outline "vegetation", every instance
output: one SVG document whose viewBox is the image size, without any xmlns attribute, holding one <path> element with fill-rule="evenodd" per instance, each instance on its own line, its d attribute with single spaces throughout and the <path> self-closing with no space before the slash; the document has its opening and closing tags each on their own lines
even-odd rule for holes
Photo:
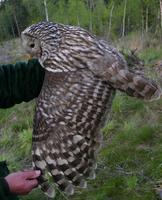
<svg viewBox="0 0 162 200">
<path fill-rule="evenodd" d="M 161 113 L 161 106 L 162 100 L 154 102 L 145 102 L 132 98 L 118 92 L 113 103 L 111 120 L 105 127 L 103 131 L 105 139 L 104 146 L 99 155 L 98 160 L 97 178 L 93 181 L 89 181 L 89 186 L 87 190 L 79 190 L 74 197 L 70 198 L 73 200 L 91 200 L 118 200 L 122 199 L 127 200 L 157 200 L 158 196 L 154 191 L 155 184 L 162 176 L 162 161 L 161 157 L 162 151 L 162 145 L 161 122 L 162 118 Z M 1 134 L 0 147 L 1 151 L 0 160 L 7 159 L 11 171 L 31 167 L 31 144 L 32 122 L 34 103 L 23 103 L 7 110 L 1 110 L 0 119 Z M 38 199 L 43 200 L 47 199 L 38 188 L 27 196 L 20 198 L 23 200 L 33 200 Z M 63 195 L 58 193 L 56 200 L 63 200 L 67 199 Z"/>
<path fill-rule="evenodd" d="M 105 141 L 102 149 L 98 157 L 97 179 L 89 182 L 87 190 L 78 190 L 76 194 L 70 199 L 75 200 L 129 200 L 156 200 L 160 199 L 154 188 L 157 181 L 161 180 L 162 174 L 162 161 L 161 157 L 162 151 L 162 129 L 161 122 L 162 118 L 161 111 L 162 100 L 151 102 L 145 102 L 127 96 L 119 92 L 118 92 L 114 100 L 112 108 L 111 120 L 103 129 Z M 19 104 L 9 109 L 0 109 L 0 160 L 7 160 L 11 171 L 15 171 L 27 168 L 31 168 L 31 141 L 34 107 L 36 103 L 33 102 Z M 139 52 L 140 57 L 145 59 L 146 63 L 153 62 L 162 58 L 161 52 L 161 48 L 155 48 L 151 47 Z M 34 200 L 36 199 L 45 200 L 48 198 L 43 195 L 39 188 L 37 189 L 27 196 L 21 197 L 22 200 Z M 15 45 L 19 44 L 17 41 L 11 42 L 13 46 L 13 51 L 10 51 L 10 56 L 12 59 L 15 54 Z M 56 199 L 59 200 L 64 200 L 68 199 L 58 192 Z M 14 57 L 14 61 L 20 59 L 18 51 L 17 53 L 17 58 Z M 125 44 L 130 45 L 129 36 Z M 131 38 L 131 40 L 135 45 L 136 41 Z M 120 44 L 122 47 L 122 42 Z"/>
<path fill-rule="evenodd" d="M 153 66 L 156 61 L 162 59 L 161 35 L 162 21 L 162 0 L 58 0 L 0 0 L 0 41 L 4 44 L 0 48 L 0 62 L 14 62 L 17 60 L 24 59 L 22 50 L 20 46 L 20 41 L 16 39 L 24 28 L 30 24 L 43 20 L 48 20 L 68 24 L 77 25 L 86 28 L 99 36 L 113 41 L 113 44 L 119 48 L 124 52 L 128 53 L 129 49 L 138 49 L 138 54 L 140 58 L 144 60 L 149 75 L 155 78 L 154 70 Z M 110 121 L 103 130 L 104 134 L 104 140 L 103 147 L 98 157 L 97 179 L 89 182 L 87 190 L 78 190 L 76 194 L 69 199 L 76 200 L 156 200 L 161 199 L 155 188 L 155 184 L 162 179 L 162 128 L 161 124 L 162 118 L 162 100 L 151 102 L 145 102 L 129 97 L 124 94 L 117 92 L 112 108 L 112 112 Z M 33 116 L 35 102 L 21 103 L 9 109 L 0 109 L 0 160 L 7 160 L 11 171 L 15 171 L 27 168 L 31 168 L 31 143 Z M 48 199 L 38 188 L 28 195 L 20 198 L 23 200 L 33 200 L 37 199 L 44 200 Z M 58 192 L 57 191 L 56 200 L 65 200 L 68 198 Z M 9 38 L 13 40 L 8 42 Z"/>
<path fill-rule="evenodd" d="M 146 31 L 146 33 L 150 32 L 160 35 L 161 31 L 162 23 L 162 5 L 161 0 L 94 0 L 27 0 L 0 0 L 0 41 L 19 36 L 21 31 L 30 24 L 37 22 L 41 20 L 48 20 L 68 24 L 77 25 L 85 28 L 103 37 L 111 39 L 118 37 L 124 36 L 131 32 L 140 31 L 142 36 Z"/>
</svg>

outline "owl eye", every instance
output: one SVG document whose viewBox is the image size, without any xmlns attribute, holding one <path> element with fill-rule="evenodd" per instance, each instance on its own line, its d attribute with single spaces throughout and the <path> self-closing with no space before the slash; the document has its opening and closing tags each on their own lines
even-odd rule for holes
<svg viewBox="0 0 162 200">
<path fill-rule="evenodd" d="M 35 47 L 35 44 L 33 43 L 29 45 L 32 49 L 33 48 Z"/>
</svg>

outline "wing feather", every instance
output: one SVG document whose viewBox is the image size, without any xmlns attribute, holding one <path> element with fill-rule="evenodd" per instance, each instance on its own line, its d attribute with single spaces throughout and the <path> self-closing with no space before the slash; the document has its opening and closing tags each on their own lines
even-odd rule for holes
<svg viewBox="0 0 162 200">
<path fill-rule="evenodd" d="M 38 165 L 39 168 L 43 170 L 46 168 L 52 176 L 54 181 L 60 189 L 68 194 L 73 194 L 75 186 L 86 187 L 86 178 L 95 178 L 96 152 L 101 141 L 99 127 L 102 120 L 104 120 L 103 116 L 107 110 L 110 110 L 110 102 L 112 101 L 111 97 L 113 89 L 105 82 L 103 82 L 99 79 L 90 77 L 80 72 L 76 77 L 76 73 L 69 75 L 66 79 L 66 84 L 62 85 L 62 79 L 53 77 L 53 74 L 46 79 L 41 93 L 38 99 L 35 119 L 36 123 L 34 127 L 33 142 L 34 153 L 33 160 L 36 165 L 42 163 L 44 164 L 42 168 Z M 47 86 L 49 83 L 54 85 L 53 90 L 49 91 Z M 39 158 L 35 155 L 39 146 L 41 154 Z M 48 102 L 47 93 L 52 103 Z M 46 96 L 47 101 L 44 100 Z"/>
<path fill-rule="evenodd" d="M 158 99 L 162 96 L 162 91 L 159 85 L 154 81 L 145 77 L 142 73 L 140 75 L 138 71 L 138 73 L 134 70 L 129 69 L 126 62 L 124 58 L 115 48 L 110 45 L 107 44 L 106 41 L 102 41 L 100 40 L 99 42 L 100 48 L 104 49 L 102 55 L 92 61 L 91 65 L 87 66 L 92 72 L 95 75 L 99 77 L 103 80 L 108 81 L 110 85 L 116 89 L 120 90 L 127 93 L 128 95 L 147 100 L 151 100 Z"/>
</svg>

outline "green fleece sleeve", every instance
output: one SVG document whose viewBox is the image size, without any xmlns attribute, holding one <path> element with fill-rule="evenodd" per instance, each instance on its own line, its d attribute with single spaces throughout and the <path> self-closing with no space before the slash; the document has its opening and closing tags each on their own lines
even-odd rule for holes
<svg viewBox="0 0 162 200">
<path fill-rule="evenodd" d="M 8 185 L 4 178 L 0 177 L 0 199 L 7 200 L 8 198 L 9 190 Z"/>
<path fill-rule="evenodd" d="M 7 108 L 24 101 L 27 102 L 35 98 L 39 95 L 42 85 L 44 79 L 44 75 L 45 73 L 43 68 L 42 68 L 37 60 L 33 59 L 34 60 L 30 60 L 27 62 L 19 62 L 13 65 L 12 64 L 4 65 L 0 65 L 0 108 Z"/>
<path fill-rule="evenodd" d="M 18 200 L 19 198 L 15 195 L 10 193 L 9 187 L 7 182 L 6 182 L 5 178 L 1 177 L 0 178 L 0 199 L 3 200 Z"/>
</svg>

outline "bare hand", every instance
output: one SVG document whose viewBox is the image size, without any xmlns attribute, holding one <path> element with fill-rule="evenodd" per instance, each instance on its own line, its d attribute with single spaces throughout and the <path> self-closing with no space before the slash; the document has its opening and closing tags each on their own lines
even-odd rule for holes
<svg viewBox="0 0 162 200">
<path fill-rule="evenodd" d="M 41 172 L 38 170 L 36 171 L 30 171 L 18 172 L 10 174 L 9 175 L 5 177 L 5 179 L 7 182 L 9 186 L 10 192 L 14 194 L 20 195 L 24 195 L 29 193 L 32 189 L 38 186 L 38 182 L 36 178 L 38 178 L 40 176 Z"/>
</svg>

